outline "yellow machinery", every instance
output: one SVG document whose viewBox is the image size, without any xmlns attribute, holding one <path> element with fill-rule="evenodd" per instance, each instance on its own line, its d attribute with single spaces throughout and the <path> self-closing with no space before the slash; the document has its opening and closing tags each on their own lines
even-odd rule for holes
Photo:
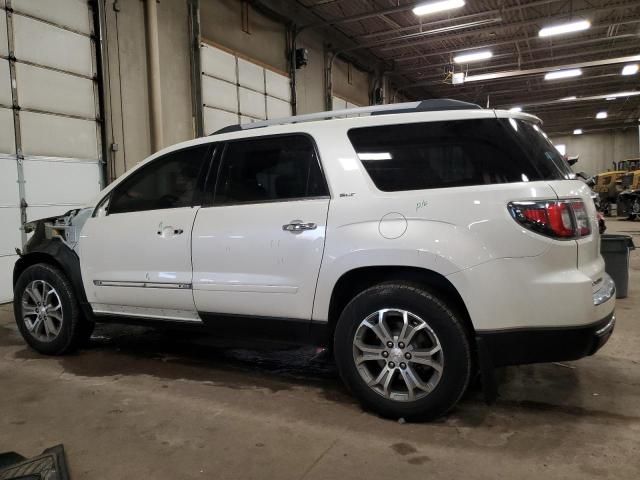
<svg viewBox="0 0 640 480">
<path fill-rule="evenodd" d="M 636 170 L 640 170 L 640 158 L 635 158 L 633 159 L 629 159 L 623 160 L 618 162 L 616 167 L 618 171 L 626 171 L 628 172 Z"/>
<path fill-rule="evenodd" d="M 621 186 L 623 190 L 618 197 L 618 211 L 623 215 L 627 215 L 629 219 L 633 220 L 640 217 L 640 169 L 637 169 L 624 174 L 621 180 Z"/>
</svg>

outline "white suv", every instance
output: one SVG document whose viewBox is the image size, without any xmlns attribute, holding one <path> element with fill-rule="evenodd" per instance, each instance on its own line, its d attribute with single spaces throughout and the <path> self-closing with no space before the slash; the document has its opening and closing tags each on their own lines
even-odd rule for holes
<svg viewBox="0 0 640 480">
<path fill-rule="evenodd" d="M 587 186 L 573 177 L 567 164 L 541 131 L 535 116 L 492 110 L 450 100 L 429 101 L 324 113 L 226 128 L 209 137 L 190 141 L 159 151 L 103 191 L 86 209 L 25 225 L 33 233 L 15 268 L 15 317 L 25 340 L 40 353 L 61 354 L 77 347 L 90 336 L 94 321 L 145 321 L 157 324 L 172 322 L 247 337 L 264 337 L 331 346 L 341 375 L 353 394 L 367 407 L 385 416 L 425 419 L 443 415 L 459 400 L 476 371 L 490 393 L 494 366 L 575 359 L 592 354 L 608 340 L 614 325 L 615 288 L 600 258 L 596 211 Z"/>
</svg>

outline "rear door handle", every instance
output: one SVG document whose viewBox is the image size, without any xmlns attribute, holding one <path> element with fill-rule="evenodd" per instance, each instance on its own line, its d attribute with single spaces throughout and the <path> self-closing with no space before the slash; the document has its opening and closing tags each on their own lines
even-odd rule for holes
<svg viewBox="0 0 640 480">
<path fill-rule="evenodd" d="M 291 233 L 301 232 L 307 230 L 315 230 L 318 226 L 314 223 L 304 223 L 299 220 L 293 220 L 291 223 L 283 225 L 282 228 L 284 231 L 293 232 Z"/>
</svg>

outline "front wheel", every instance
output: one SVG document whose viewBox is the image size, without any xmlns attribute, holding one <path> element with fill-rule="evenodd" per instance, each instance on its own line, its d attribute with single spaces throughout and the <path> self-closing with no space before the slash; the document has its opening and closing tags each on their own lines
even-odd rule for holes
<svg viewBox="0 0 640 480">
<path fill-rule="evenodd" d="M 640 218 L 640 199 L 636 198 L 635 198 L 632 203 L 630 209 L 630 214 L 629 219 L 633 220 L 639 218 Z"/>
<path fill-rule="evenodd" d="M 356 296 L 345 308 L 337 324 L 334 341 L 335 357 L 341 377 L 352 392 L 365 407 L 385 417 L 412 420 L 428 420 L 442 416 L 454 406 L 466 390 L 472 370 L 471 351 L 468 336 L 459 316 L 433 293 L 411 284 L 399 283 L 386 283 L 368 289 Z"/>
<path fill-rule="evenodd" d="M 14 288 L 14 314 L 17 325 L 24 339 L 32 348 L 41 353 L 51 355 L 60 355 L 74 350 L 86 343 L 91 335 L 94 323 L 82 316 L 72 285 L 61 270 L 49 264 L 40 263 L 30 266 L 23 271 L 19 277 Z"/>
</svg>

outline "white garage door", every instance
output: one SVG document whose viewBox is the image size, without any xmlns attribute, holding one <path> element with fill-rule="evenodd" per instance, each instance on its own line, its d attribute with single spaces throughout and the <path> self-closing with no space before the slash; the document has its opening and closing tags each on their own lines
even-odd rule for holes
<svg viewBox="0 0 640 480">
<path fill-rule="evenodd" d="M 202 90 L 204 125 L 204 134 L 208 135 L 228 125 L 291 116 L 291 95 L 289 78 L 286 74 L 269 69 L 222 49 L 206 43 L 201 43 Z"/>
<path fill-rule="evenodd" d="M 91 36 L 93 32 L 93 14 L 86 0 L 5 0 L 0 0 L 0 119 L 0 221 L 3 227 L 0 236 L 0 303 L 11 299 L 11 272 L 16 259 L 15 248 L 22 245 L 24 238 L 21 228 L 21 222 L 63 213 L 90 200 L 102 188 L 100 130 L 98 119 L 98 88 L 96 80 L 95 46 Z"/>
</svg>

